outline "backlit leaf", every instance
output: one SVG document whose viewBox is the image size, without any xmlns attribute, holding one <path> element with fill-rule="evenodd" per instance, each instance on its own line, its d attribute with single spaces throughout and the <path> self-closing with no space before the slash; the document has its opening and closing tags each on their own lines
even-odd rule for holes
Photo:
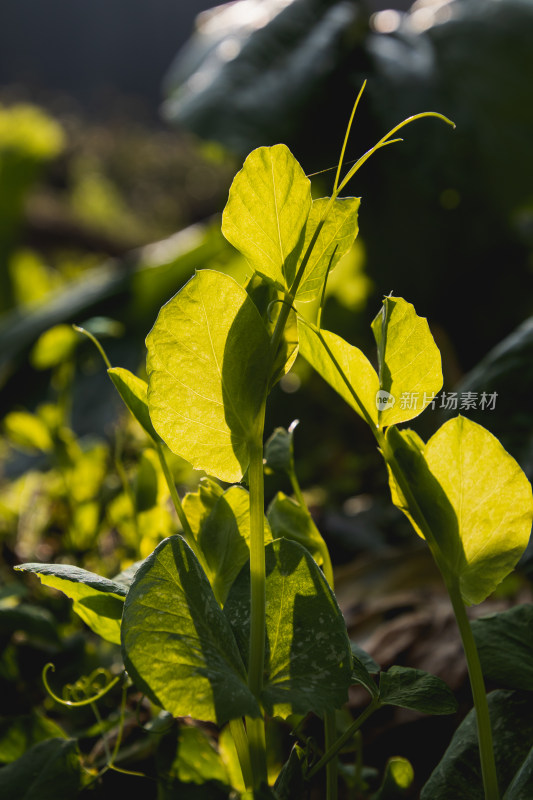
<svg viewBox="0 0 533 800">
<path fill-rule="evenodd" d="M 348 344 L 345 340 L 333 333 L 320 329 L 299 318 L 299 348 L 302 355 L 311 365 L 343 398 L 361 417 L 377 428 L 378 416 L 376 397 L 379 388 L 379 379 L 374 369 L 361 350 Z"/>
<path fill-rule="evenodd" d="M 159 438 L 155 431 L 150 418 L 147 396 L 148 387 L 147 383 L 126 369 L 118 367 L 108 369 L 108 374 L 121 397 L 127 407 L 149 436 L 157 442 Z"/>
<path fill-rule="evenodd" d="M 198 492 L 185 495 L 183 502 L 184 511 L 205 560 L 206 573 L 216 598 L 221 605 L 225 603 L 229 589 L 243 566 L 249 559 L 250 520 L 249 511 L 249 494 L 243 487 L 235 485 L 224 491 L 212 481 L 205 480 L 200 483 Z M 265 542 L 271 541 L 270 529 L 267 522 L 265 526 Z"/>
<path fill-rule="evenodd" d="M 360 198 L 337 198 L 329 210 L 305 268 L 304 273 L 296 294 L 296 300 L 307 302 L 316 299 L 321 293 L 328 268 L 333 269 L 342 257 L 350 250 L 358 233 L 358 213 Z M 291 284 L 297 274 L 308 246 L 329 202 L 329 198 L 321 198 L 313 201 L 305 231 L 304 245 L 299 252 L 298 259 L 289 259 L 288 267 L 292 270 L 288 275 L 288 283 Z"/>
<path fill-rule="evenodd" d="M 235 482 L 241 479 L 249 463 L 248 444 L 256 433 L 259 411 L 265 394 L 269 361 L 269 340 L 267 332 L 256 308 L 244 289 L 227 275 L 210 270 L 201 270 L 161 310 L 154 326 L 147 339 L 149 384 L 148 399 L 151 418 L 155 428 L 172 451 L 189 461 L 195 469 L 202 469 L 224 481 Z"/>
<path fill-rule="evenodd" d="M 418 316 L 413 306 L 401 298 L 384 297 L 383 307 L 372 323 L 372 328 L 378 349 L 379 377 L 380 390 L 384 393 L 378 418 L 380 428 L 412 419 L 420 414 L 432 401 L 442 386 L 441 360 L 439 351 L 434 341 L 426 319 Z"/>
<path fill-rule="evenodd" d="M 127 588 L 121 583 L 106 579 L 96 574 L 74 566 L 59 564 L 26 563 L 15 568 L 20 571 L 36 573 L 43 584 L 59 590 L 74 601 L 73 609 L 93 631 L 108 641 L 120 644 L 120 624 Z"/>
<path fill-rule="evenodd" d="M 351 683 L 351 652 L 344 621 L 336 600 L 319 568 L 306 550 L 295 542 L 279 538 L 265 547 L 266 569 L 266 647 L 264 684 L 261 699 L 267 713 L 285 717 L 292 713 L 304 714 L 312 711 L 318 714 L 341 707 L 347 698 L 347 690 Z M 234 632 L 244 661 L 248 662 L 248 652 L 250 617 L 250 570 L 245 566 L 231 588 L 224 610 Z"/>
<path fill-rule="evenodd" d="M 260 712 L 255 699 L 248 688 L 245 669 L 230 627 L 215 598 L 207 578 L 192 551 L 180 536 L 172 536 L 161 543 L 138 570 L 125 603 L 122 631 L 123 656 L 126 668 L 139 689 L 174 716 L 189 716 L 222 724 L 231 719 L 246 715 L 257 717 Z"/>
<path fill-rule="evenodd" d="M 275 538 L 283 537 L 297 542 L 307 549 L 320 567 L 324 563 L 322 554 L 326 545 L 311 516 L 308 511 L 282 492 L 278 492 L 268 508 L 267 516 Z"/>
<path fill-rule="evenodd" d="M 280 144 L 269 147 L 261 147 L 251 152 L 234 179 L 230 190 L 228 202 L 223 213 L 222 230 L 224 235 L 248 260 L 253 268 L 273 280 L 283 288 L 289 288 L 284 267 L 288 257 L 300 241 L 311 205 L 310 183 L 299 164 L 285 145 Z"/>
<path fill-rule="evenodd" d="M 422 535 L 420 516 L 428 523 L 449 572 L 459 580 L 463 600 L 469 604 L 482 602 L 514 567 L 528 543 L 533 515 L 533 502 L 530 484 L 520 467 L 490 432 L 467 418 L 459 416 L 444 424 L 425 445 L 411 432 L 388 431 L 387 438 L 404 473 L 417 507 L 411 507 L 395 480 L 391 478 L 392 499 L 414 523 L 418 533 Z"/>
</svg>

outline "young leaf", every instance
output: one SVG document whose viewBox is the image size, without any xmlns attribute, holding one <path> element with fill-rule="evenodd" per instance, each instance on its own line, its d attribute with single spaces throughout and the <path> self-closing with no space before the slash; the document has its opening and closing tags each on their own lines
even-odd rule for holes
<svg viewBox="0 0 533 800">
<path fill-rule="evenodd" d="M 457 702 L 451 690 L 443 680 L 431 674 L 421 670 L 397 666 L 393 666 L 386 672 L 380 672 L 379 693 L 381 703 L 385 705 L 392 705 L 417 711 L 427 714 L 449 714 L 457 712 Z"/>
<path fill-rule="evenodd" d="M 420 796 L 422 800 L 483 800 L 484 795 L 479 754 L 478 737 L 475 712 L 473 709 L 457 728 L 451 742 L 442 759 L 423 788 Z M 498 723 L 493 728 L 494 749 L 499 783 L 502 789 L 508 785 L 522 765 L 533 743 L 533 697 L 530 693 L 503 691 L 495 691 L 488 695 L 490 717 Z M 516 800 L 511 796 L 506 800 Z"/>
<path fill-rule="evenodd" d="M 354 652 L 354 644 L 350 642 L 352 651 L 352 684 L 357 684 L 361 685 L 369 692 L 372 697 L 376 697 L 380 694 L 377 686 L 365 664 L 364 661 L 360 660 Z"/>
<path fill-rule="evenodd" d="M 320 570 L 306 550 L 295 542 L 279 538 L 265 547 L 266 569 L 266 648 L 264 684 L 261 699 L 267 713 L 285 717 L 291 713 L 305 714 L 312 711 L 320 715 L 326 710 L 338 709 L 346 700 L 348 687 L 351 683 L 351 654 L 344 621 L 333 594 Z M 224 610 L 240 647 L 243 659 L 247 664 L 250 620 L 250 579 L 249 568 L 245 566 L 231 588 Z"/>
<path fill-rule="evenodd" d="M 130 411 L 140 424 L 148 435 L 155 441 L 159 441 L 159 437 L 155 431 L 149 413 L 147 396 L 148 384 L 125 368 L 116 367 L 108 369 L 108 374 L 125 404 Z"/>
<path fill-rule="evenodd" d="M 524 604 L 505 611 L 476 619 L 471 624 L 485 677 L 505 688 L 533 691 L 533 604 Z"/>
<path fill-rule="evenodd" d="M 227 240 L 247 258 L 253 268 L 274 281 L 283 289 L 289 288 L 284 268 L 288 256 L 300 242 L 311 206 L 310 183 L 299 164 L 285 145 L 279 144 L 272 147 L 261 147 L 251 152 L 233 181 L 222 219 L 222 231 Z"/>
<path fill-rule="evenodd" d="M 376 398 L 379 387 L 379 379 L 374 369 L 362 351 L 348 344 L 345 340 L 333 333 L 319 329 L 310 323 L 300 318 L 298 324 L 300 352 L 310 364 L 341 396 L 358 414 L 370 424 L 377 427 L 378 417 Z"/>
<path fill-rule="evenodd" d="M 444 423 L 425 446 L 413 432 L 388 429 L 387 440 L 408 481 L 417 508 L 412 508 L 389 468 L 392 499 L 411 519 L 419 535 L 423 535 L 420 513 L 428 524 L 450 574 L 459 579 L 462 598 L 468 605 L 482 602 L 514 567 L 528 543 L 533 515 L 533 499 L 529 482 L 517 463 L 485 428 L 461 416 Z"/>
<path fill-rule="evenodd" d="M 272 501 L 267 512 L 267 517 L 271 527 L 274 538 L 279 538 L 283 537 L 297 542 L 308 550 L 318 565 L 322 567 L 325 543 L 312 518 L 307 510 L 302 508 L 299 504 L 282 492 L 278 492 Z"/>
<path fill-rule="evenodd" d="M 120 645 L 120 624 L 127 588 L 122 583 L 104 578 L 96 574 L 74 566 L 58 564 L 27 563 L 14 568 L 18 571 L 36 573 L 43 584 L 59 590 L 73 601 L 73 609 L 92 630 L 106 640 Z"/>
<path fill-rule="evenodd" d="M 405 758 L 396 756 L 389 759 L 387 762 L 382 782 L 380 787 L 376 794 L 372 795 L 371 800 L 394 800 L 397 798 L 403 797 L 412 784 L 414 779 L 414 771 L 410 762 Z"/>
<path fill-rule="evenodd" d="M 172 536 L 161 543 L 139 568 L 126 599 L 122 627 L 122 643 L 124 662 L 137 687 L 174 716 L 189 716 L 222 724 L 231 719 L 247 715 L 256 718 L 261 712 L 247 685 L 245 670 L 231 629 L 215 598 L 206 576 L 192 551 L 180 536 Z"/>
<path fill-rule="evenodd" d="M 264 458 L 266 468 L 275 472 L 287 473 L 291 470 L 293 461 L 293 431 L 278 427 L 274 431 L 265 444 L 264 451 Z"/>
<path fill-rule="evenodd" d="M 350 250 L 358 233 L 358 214 L 360 198 L 336 198 L 330 209 L 322 227 L 305 268 L 303 276 L 296 293 L 296 300 L 306 302 L 314 300 L 321 294 L 326 273 L 334 268 L 341 258 Z M 291 285 L 299 269 L 307 249 L 329 202 L 330 198 L 320 198 L 313 202 L 306 225 L 304 243 L 296 258 L 290 258 L 287 267 L 288 284 Z"/>
<path fill-rule="evenodd" d="M 268 334 L 256 308 L 244 289 L 228 275 L 210 270 L 201 270 L 161 310 L 154 326 L 147 338 L 149 386 L 148 397 L 151 418 L 155 428 L 172 451 L 189 461 L 195 469 L 201 469 L 227 482 L 235 482 L 241 479 L 249 463 L 248 443 L 255 434 L 268 380 L 269 350 Z"/>
<path fill-rule="evenodd" d="M 298 800 L 303 794 L 305 788 L 304 767 L 306 755 L 304 750 L 296 743 L 292 749 L 289 758 L 282 768 L 276 780 L 274 788 L 276 796 L 280 800 Z"/>
<path fill-rule="evenodd" d="M 401 298 L 384 297 L 383 306 L 371 325 L 378 349 L 379 377 L 379 388 L 383 393 L 379 415 L 379 428 L 407 421 L 419 415 L 432 401 L 442 386 L 441 360 L 439 351 L 434 341 L 426 319 L 418 316 L 413 306 Z"/>
<path fill-rule="evenodd" d="M 220 605 L 224 604 L 231 586 L 244 564 L 248 562 L 250 555 L 249 548 L 250 528 L 249 505 L 249 493 L 242 486 L 233 486 L 224 492 L 219 486 L 212 481 L 203 480 L 200 484 L 198 492 L 185 495 L 183 505 L 185 514 L 204 557 L 207 569 L 206 573 L 216 598 Z M 268 523 L 265 527 L 265 543 L 272 540 Z"/>
</svg>

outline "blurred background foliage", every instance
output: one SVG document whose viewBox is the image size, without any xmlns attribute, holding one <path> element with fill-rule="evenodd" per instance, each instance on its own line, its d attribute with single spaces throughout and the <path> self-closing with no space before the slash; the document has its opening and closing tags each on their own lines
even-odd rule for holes
<svg viewBox="0 0 533 800">
<path fill-rule="evenodd" d="M 162 537 L 178 530 L 157 461 L 140 429 L 123 411 L 95 348 L 70 326 L 79 323 L 101 339 L 113 364 L 144 374 L 144 340 L 160 307 L 199 268 L 224 269 L 241 281 L 250 270 L 220 235 L 220 216 L 233 175 L 251 148 L 284 141 L 312 177 L 315 197 L 329 193 L 351 105 L 364 80 L 368 80 L 346 156 L 349 161 L 361 155 L 401 119 L 424 110 L 438 110 L 456 121 L 456 131 L 430 119 L 406 129 L 404 142 L 380 152 L 358 174 L 350 190 L 362 198 L 359 239 L 330 277 L 323 324 L 373 354 L 369 324 L 388 292 L 407 298 L 429 322 L 442 352 L 446 390 L 498 393 L 494 411 L 463 410 L 498 436 L 529 474 L 533 476 L 533 161 L 529 155 L 533 133 L 533 0 L 417 0 L 410 9 L 352 0 L 238 0 L 202 13 L 188 41 L 193 15 L 210 3 L 157 4 L 159 34 L 143 23 L 143 3 L 118 4 L 109 28 L 119 37 L 102 49 L 102 66 L 92 65 L 94 84 L 88 83 L 72 46 L 84 32 L 62 1 L 55 0 L 55 13 L 66 15 L 69 47 L 56 92 L 57 67 L 28 42 L 10 62 L 7 42 L 0 60 L 0 414 L 2 422 L 0 445 L 0 694 L 9 699 L 12 718 L 24 711 L 25 722 L 0 729 L 0 761 L 10 762 L 35 743 L 61 731 L 91 730 L 85 716 L 66 722 L 43 696 L 39 671 L 50 657 L 58 663 L 57 685 L 103 664 L 116 667 L 118 656 L 112 647 L 95 642 L 70 615 L 68 601 L 12 574 L 14 563 L 36 560 L 74 563 L 110 576 L 148 554 Z M 301 420 L 295 435 L 295 459 L 300 480 L 337 566 L 357 555 L 377 557 L 376 582 L 410 586 L 428 580 L 427 563 L 414 560 L 412 573 L 390 577 L 412 534 L 390 504 L 385 474 L 366 429 L 300 359 L 272 394 L 267 429 Z M 194 490 L 199 478 L 177 457 L 171 463 L 180 491 Z M 416 427 L 427 437 L 445 418 L 439 410 L 427 411 Z M 129 47 L 119 23 L 126 18 L 146 47 Z M 267 495 L 292 489 L 275 475 L 267 476 Z M 13 8 L 6 14 L 0 38 L 20 24 Z M 135 58 L 147 69 L 137 83 L 125 67 Z M 189 13 L 188 24 L 169 23 L 179 5 Z M 35 59 L 42 59 L 42 83 L 23 80 L 37 70 Z M 502 595 L 523 591 L 523 577 L 503 588 Z M 377 625 L 389 611 L 376 611 Z M 521 575 L 532 570 L 526 557 Z"/>
</svg>

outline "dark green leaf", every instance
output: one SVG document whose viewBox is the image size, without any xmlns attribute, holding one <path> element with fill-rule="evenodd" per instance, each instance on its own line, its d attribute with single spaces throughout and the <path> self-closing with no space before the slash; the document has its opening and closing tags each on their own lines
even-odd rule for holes
<svg viewBox="0 0 533 800">
<path fill-rule="evenodd" d="M 306 550 L 295 542 L 280 538 L 265 547 L 266 567 L 266 646 L 264 687 L 261 699 L 268 713 L 285 717 L 291 713 L 306 713 L 310 711 L 320 714 L 327 710 L 341 707 L 346 700 L 348 688 L 351 682 L 351 654 L 344 621 L 333 594 L 319 568 Z M 250 585 L 249 567 L 244 567 L 231 589 L 224 610 L 236 637 L 244 662 L 248 661 Z"/>
<path fill-rule="evenodd" d="M 0 721 L 0 762 L 9 763 L 19 758 L 34 745 L 41 741 L 47 740 L 51 738 L 66 738 L 66 735 L 56 723 L 34 710 L 29 714 L 12 717 L 3 717 Z"/>
<path fill-rule="evenodd" d="M 207 578 L 193 553 L 181 537 L 174 536 L 164 540 L 138 570 L 125 603 L 122 633 L 124 663 L 136 685 L 154 701 L 175 716 L 190 716 L 223 724 L 230 719 L 246 715 L 259 716 L 259 708 L 247 685 L 245 670 L 230 627 L 216 600 Z"/>
<path fill-rule="evenodd" d="M 485 677 L 505 688 L 533 691 L 533 604 L 527 604 L 514 607 L 506 611 L 477 619 L 471 623 Z"/>
<path fill-rule="evenodd" d="M 53 616 L 47 610 L 26 604 L 19 604 L 18 606 L 12 607 L 0 607 L 0 633 L 9 634 L 16 631 L 23 631 L 31 637 L 35 637 L 48 642 L 58 643 L 59 640 L 56 623 Z"/>
<path fill-rule="evenodd" d="M 488 695 L 489 710 L 493 725 L 493 736 L 496 765 L 500 787 L 502 791 L 511 781 L 521 767 L 533 744 L 533 694 L 516 691 L 495 691 Z M 447 750 L 422 790 L 421 800 L 483 800 L 484 795 L 479 754 L 478 738 L 475 712 L 473 709 L 458 727 Z"/>
<path fill-rule="evenodd" d="M 364 663 L 353 653 L 353 643 L 350 643 L 352 648 L 352 683 L 361 685 L 369 692 L 372 697 L 377 697 L 379 693 L 378 687 L 372 677 Z"/>
<path fill-rule="evenodd" d="M 350 644 L 352 655 L 356 657 L 370 674 L 378 674 L 381 668 L 367 652 L 353 641 L 351 641 Z"/>
<path fill-rule="evenodd" d="M 437 677 L 421 670 L 397 666 L 393 666 L 386 672 L 380 672 L 379 694 L 381 703 L 387 705 L 393 705 L 418 711 L 427 714 L 450 714 L 457 711 L 457 702 L 451 690 L 444 681 Z"/>
<path fill-rule="evenodd" d="M 513 778 L 505 793 L 503 800 L 531 800 L 532 789 L 533 785 L 533 747 L 527 755 L 521 766 Z"/>
<path fill-rule="evenodd" d="M 73 739 L 54 738 L 36 744 L 17 760 L 0 770 L 0 795 L 3 800 L 69 800 L 77 797 L 82 785 L 81 765 L 77 750 L 77 741 Z"/>
</svg>

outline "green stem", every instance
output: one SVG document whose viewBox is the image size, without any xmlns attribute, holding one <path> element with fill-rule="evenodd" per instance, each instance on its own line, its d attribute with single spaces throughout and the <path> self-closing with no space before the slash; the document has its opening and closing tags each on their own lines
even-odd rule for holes
<svg viewBox="0 0 533 800">
<path fill-rule="evenodd" d="M 307 778 L 310 779 L 324 766 L 333 758 L 335 757 L 354 734 L 362 725 L 379 707 L 380 703 L 376 696 L 367 707 L 352 724 L 333 744 L 322 757 L 311 769 L 307 774 Z"/>
<path fill-rule="evenodd" d="M 479 656 L 470 624 L 462 598 L 458 579 L 448 579 L 444 576 L 461 637 L 466 658 L 476 716 L 482 773 L 485 796 L 485 800 L 499 800 L 500 796 L 495 761 L 490 717 L 485 686 Z"/>
<path fill-rule="evenodd" d="M 326 764 L 326 796 L 327 800 L 337 800 L 338 796 L 338 762 L 336 756 Z M 337 730 L 336 727 L 336 720 L 335 711 L 326 711 L 324 715 L 324 728 L 326 753 L 335 744 Z"/>
<path fill-rule="evenodd" d="M 199 548 L 185 513 L 172 475 L 161 443 L 154 440 L 155 446 L 164 475 L 176 512 L 182 527 L 183 536 L 187 543 L 193 551 L 204 569 L 206 570 L 205 560 Z"/>
<path fill-rule="evenodd" d="M 264 404 L 259 417 L 258 434 L 250 444 L 249 482 L 250 504 L 250 627 L 248 682 L 250 690 L 259 701 L 262 694 L 265 651 L 266 611 L 266 587 L 264 533 L 264 495 L 263 450 Z M 247 730 L 252 768 L 254 775 L 254 788 L 258 788 L 262 782 L 267 782 L 266 750 L 264 722 L 262 718 L 253 719 L 247 718 Z"/>
<path fill-rule="evenodd" d="M 247 790 L 251 790 L 254 784 L 253 773 L 250 757 L 249 746 L 248 740 L 242 719 L 238 718 L 230 721 L 229 726 L 230 730 L 235 746 L 239 760 L 245 786 Z"/>
</svg>

